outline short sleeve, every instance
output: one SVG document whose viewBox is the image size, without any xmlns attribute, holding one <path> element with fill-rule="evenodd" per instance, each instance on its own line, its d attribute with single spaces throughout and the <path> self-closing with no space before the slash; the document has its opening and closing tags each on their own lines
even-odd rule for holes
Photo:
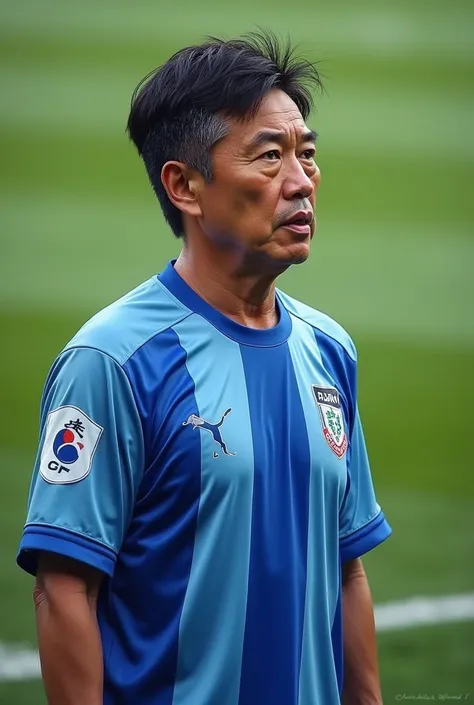
<svg viewBox="0 0 474 705">
<path fill-rule="evenodd" d="M 122 367 L 108 355 L 91 348 L 74 348 L 64 352 L 56 361 L 47 379 L 42 399 L 40 441 L 28 499 L 27 518 L 17 559 L 18 565 L 31 574 L 36 573 L 38 551 L 42 550 L 60 554 L 88 564 L 109 575 L 113 574 L 116 558 L 133 511 L 137 490 L 143 471 L 144 455 L 141 423 L 129 381 Z"/>
<path fill-rule="evenodd" d="M 348 483 L 344 499 L 340 510 L 339 531 L 339 540 L 341 561 L 345 562 L 357 558 L 371 550 L 387 538 L 391 533 L 391 529 L 381 509 L 376 500 L 365 442 L 359 413 L 357 408 L 348 451 Z"/>
</svg>

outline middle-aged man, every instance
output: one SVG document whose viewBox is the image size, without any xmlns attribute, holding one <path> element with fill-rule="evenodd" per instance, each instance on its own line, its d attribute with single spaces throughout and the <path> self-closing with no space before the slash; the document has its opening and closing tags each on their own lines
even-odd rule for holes
<svg viewBox="0 0 474 705">
<path fill-rule="evenodd" d="M 134 96 L 128 126 L 170 227 L 183 244 L 180 256 L 155 276 L 92 318 L 57 357 L 46 382 L 42 403 L 41 436 L 18 563 L 36 576 L 35 595 L 39 648 L 45 686 L 50 705 L 336 705 L 342 698 L 351 705 L 381 704 L 372 603 L 360 556 L 384 540 L 391 531 L 375 499 L 356 398 L 356 353 L 349 335 L 333 320 L 276 289 L 275 280 L 288 266 L 306 261 L 315 227 L 314 206 L 320 175 L 315 159 L 315 133 L 305 125 L 311 104 L 309 88 L 320 86 L 317 70 L 267 34 L 231 41 L 214 40 L 178 52 L 143 83 Z"/>
</svg>

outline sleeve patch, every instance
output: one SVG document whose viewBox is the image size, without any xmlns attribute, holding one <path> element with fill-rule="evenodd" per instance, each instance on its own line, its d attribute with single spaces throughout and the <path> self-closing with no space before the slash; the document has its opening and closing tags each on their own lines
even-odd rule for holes
<svg viewBox="0 0 474 705">
<path fill-rule="evenodd" d="M 84 479 L 89 474 L 93 458 L 103 431 L 102 427 L 96 423 L 80 409 L 74 406 L 62 406 L 48 413 L 39 470 L 42 477 L 48 482 L 54 484 L 70 484 Z"/>
</svg>

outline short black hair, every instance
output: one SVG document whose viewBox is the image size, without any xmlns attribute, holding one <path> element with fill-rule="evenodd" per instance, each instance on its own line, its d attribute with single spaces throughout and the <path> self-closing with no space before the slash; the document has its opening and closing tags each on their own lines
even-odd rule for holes
<svg viewBox="0 0 474 705">
<path fill-rule="evenodd" d="M 272 32 L 258 31 L 230 41 L 212 37 L 202 44 L 185 48 L 177 52 L 163 65 L 153 71 L 139 83 L 133 94 L 127 126 L 128 133 L 144 162 L 153 188 L 159 200 L 165 217 L 177 237 L 184 236 L 181 212 L 170 201 L 161 181 L 161 170 L 166 161 L 175 160 L 183 162 L 199 171 L 208 182 L 212 181 L 211 147 L 230 131 L 225 117 L 241 119 L 252 117 L 256 113 L 263 98 L 272 89 L 281 89 L 294 101 L 305 120 L 313 106 L 310 88 L 322 88 L 320 76 L 314 63 L 297 57 L 288 39 L 282 44 Z"/>
</svg>

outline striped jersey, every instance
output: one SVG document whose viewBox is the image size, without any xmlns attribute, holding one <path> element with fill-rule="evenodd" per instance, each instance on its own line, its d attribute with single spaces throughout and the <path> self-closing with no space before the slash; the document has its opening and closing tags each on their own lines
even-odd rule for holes
<svg viewBox="0 0 474 705">
<path fill-rule="evenodd" d="M 375 498 L 356 396 L 356 352 L 349 336 L 334 320 L 276 290 L 277 326 L 263 330 L 244 327 L 214 309 L 183 281 L 170 261 L 166 269 L 94 316 L 57 357 L 46 381 L 42 401 L 40 442 L 29 495 L 27 519 L 18 556 L 18 565 L 34 575 L 39 550 L 59 553 L 90 565 L 104 572 L 97 608 L 103 648 L 104 705 L 339 705 L 343 679 L 341 589 L 341 564 L 371 550 L 392 532 Z"/>
</svg>

